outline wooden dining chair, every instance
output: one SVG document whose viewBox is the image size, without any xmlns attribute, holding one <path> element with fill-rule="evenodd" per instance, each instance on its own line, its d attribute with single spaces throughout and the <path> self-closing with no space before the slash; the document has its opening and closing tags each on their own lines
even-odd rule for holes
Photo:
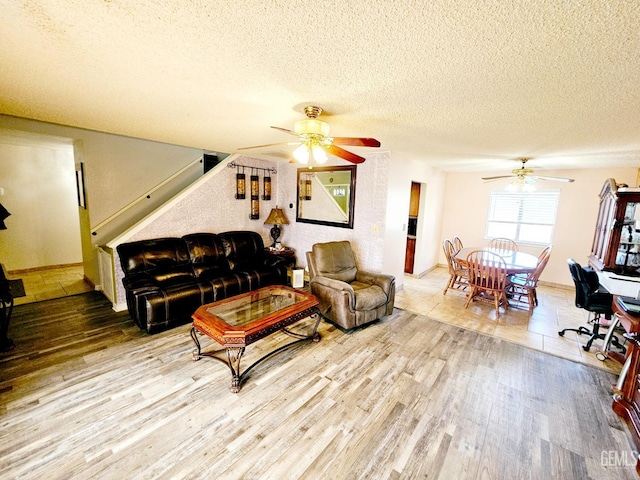
<svg viewBox="0 0 640 480">
<path fill-rule="evenodd" d="M 496 311 L 496 319 L 499 315 L 499 308 L 501 304 L 506 311 L 508 308 L 508 303 L 506 294 L 507 276 L 507 268 L 505 260 L 500 256 L 492 252 L 481 250 L 477 250 L 471 252 L 467 257 L 467 261 L 469 272 L 468 280 L 470 288 L 467 300 L 464 307 L 467 308 L 471 301 L 480 300 L 491 302 L 494 304 Z"/>
<path fill-rule="evenodd" d="M 518 274 L 510 276 L 506 290 L 508 295 L 514 300 L 520 302 L 525 295 L 527 296 L 529 310 L 533 310 L 534 307 L 538 305 L 537 293 L 536 289 L 539 278 L 549 260 L 552 247 L 548 246 L 538 255 L 538 263 L 534 271 L 528 274 Z"/>
<path fill-rule="evenodd" d="M 445 239 L 443 242 L 443 248 L 448 265 L 450 277 L 444 290 L 443 295 L 450 289 L 465 290 L 468 286 L 468 269 L 461 266 L 455 259 L 455 254 L 459 251 L 451 240 Z"/>
<path fill-rule="evenodd" d="M 497 237 L 499 238 L 493 238 L 489 243 L 489 248 L 494 249 L 499 255 L 501 251 L 502 252 L 509 253 L 518 251 L 518 246 L 516 242 L 508 238 L 503 238 Z"/>
</svg>

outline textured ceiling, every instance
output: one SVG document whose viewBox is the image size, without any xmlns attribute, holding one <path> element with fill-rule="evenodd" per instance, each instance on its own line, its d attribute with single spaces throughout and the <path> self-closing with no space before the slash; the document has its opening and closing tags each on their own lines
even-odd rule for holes
<svg viewBox="0 0 640 480">
<path fill-rule="evenodd" d="M 640 3 L 636 0 L 561 0 L 551 1 L 511 0 L 427 1 L 407 0 L 301 1 L 157 0 L 153 1 L 103 0 L 0 0 L 0 113 L 223 152 L 236 152 L 237 147 L 292 140 L 287 134 L 268 128 L 272 125 L 291 128 L 308 104 L 323 106 L 333 136 L 373 136 L 382 142 L 382 149 L 432 163 L 448 170 L 485 170 L 518 168 L 517 157 L 534 157 L 531 167 L 574 168 L 574 160 L 581 166 L 640 166 Z M 294 147 L 251 149 L 251 153 L 285 158 Z"/>
</svg>

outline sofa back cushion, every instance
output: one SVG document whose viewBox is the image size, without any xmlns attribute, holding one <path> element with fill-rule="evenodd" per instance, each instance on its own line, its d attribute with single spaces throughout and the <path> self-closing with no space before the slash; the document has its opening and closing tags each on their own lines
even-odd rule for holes
<svg viewBox="0 0 640 480">
<path fill-rule="evenodd" d="M 242 270 L 255 265 L 264 261 L 264 244 L 262 238 L 258 233 L 250 231 L 232 231 L 219 234 L 222 243 L 226 258 L 232 271 Z"/>
<path fill-rule="evenodd" d="M 189 257 L 185 243 L 182 239 L 170 237 L 171 238 L 164 238 L 144 240 L 121 244 L 117 246 L 117 250 L 122 268 L 125 275 L 130 275 L 135 273 L 148 272 L 158 270 L 164 270 L 169 271 L 176 268 L 189 265 Z M 181 275 L 185 272 L 183 268 L 177 268 Z"/>
<path fill-rule="evenodd" d="M 349 283 L 355 280 L 357 271 L 355 257 L 349 241 L 338 241 L 334 242 L 319 243 L 312 245 L 312 253 L 316 274 Z"/>
<path fill-rule="evenodd" d="M 177 265 L 166 268 L 158 268 L 150 270 L 147 273 L 148 277 L 154 279 L 160 287 L 165 287 L 168 285 L 179 285 L 187 283 L 193 283 L 194 279 L 193 271 L 190 265 L 186 264 L 184 265 Z"/>
<path fill-rule="evenodd" d="M 229 266 L 225 256 L 223 245 L 218 235 L 211 233 L 195 233 L 182 237 L 185 242 L 191 262 L 195 276 L 199 278 L 211 278 L 225 275 L 229 273 Z"/>
</svg>

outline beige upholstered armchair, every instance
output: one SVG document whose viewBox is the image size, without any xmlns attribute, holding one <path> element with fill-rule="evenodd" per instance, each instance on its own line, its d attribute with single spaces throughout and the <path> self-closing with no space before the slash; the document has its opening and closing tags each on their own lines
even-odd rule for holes
<svg viewBox="0 0 640 480">
<path fill-rule="evenodd" d="M 355 259 L 349 240 L 332 242 L 314 244 L 311 252 L 307 252 L 307 260 L 310 276 L 311 291 L 318 299 L 321 312 L 323 316 L 345 329 L 350 329 L 370 322 L 392 313 L 395 299 L 395 280 L 394 276 L 357 270 Z"/>
</svg>

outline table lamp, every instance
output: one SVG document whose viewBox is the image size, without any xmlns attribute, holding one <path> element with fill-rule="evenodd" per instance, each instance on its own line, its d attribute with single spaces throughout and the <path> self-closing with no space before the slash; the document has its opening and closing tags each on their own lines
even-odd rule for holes
<svg viewBox="0 0 640 480">
<path fill-rule="evenodd" d="M 271 210 L 267 218 L 264 223 L 266 225 L 270 224 L 274 226 L 270 229 L 270 234 L 274 242 L 272 247 L 276 248 L 277 241 L 281 233 L 281 230 L 278 225 L 289 224 L 289 223 L 282 209 L 277 207 L 277 206 Z"/>
</svg>

